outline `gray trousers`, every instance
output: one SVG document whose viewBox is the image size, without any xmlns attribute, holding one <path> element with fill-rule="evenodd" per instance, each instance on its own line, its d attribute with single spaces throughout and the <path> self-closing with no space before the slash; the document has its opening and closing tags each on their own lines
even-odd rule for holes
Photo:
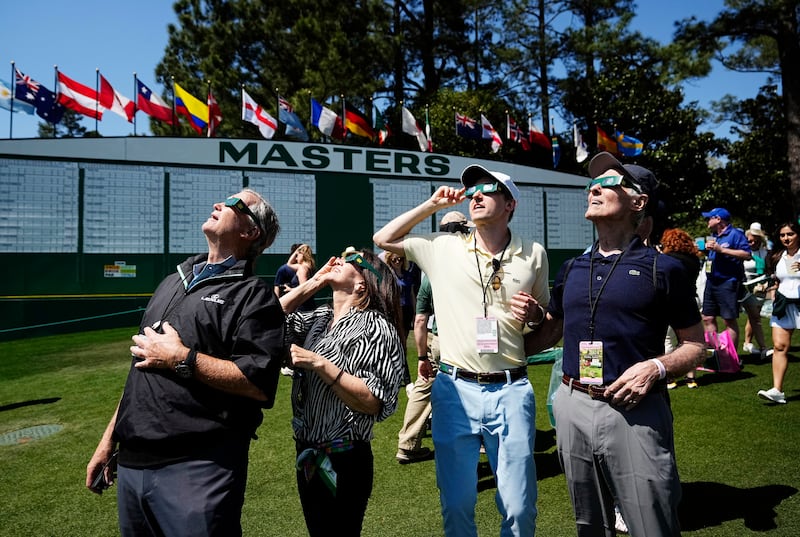
<svg viewBox="0 0 800 537">
<path fill-rule="evenodd" d="M 614 504 L 618 505 L 632 537 L 674 537 L 680 535 L 677 509 L 682 494 L 675 458 L 672 415 L 666 393 L 650 393 L 634 408 L 629 411 L 606 402 L 592 399 L 586 394 L 561 384 L 554 400 L 553 409 L 557 426 L 556 434 L 559 457 L 564 470 L 576 518 L 578 537 L 597 536 L 614 537 Z"/>
</svg>

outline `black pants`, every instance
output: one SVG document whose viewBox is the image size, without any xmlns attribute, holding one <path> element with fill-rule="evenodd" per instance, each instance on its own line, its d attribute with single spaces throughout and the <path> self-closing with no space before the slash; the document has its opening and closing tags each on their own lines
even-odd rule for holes
<svg viewBox="0 0 800 537">
<path fill-rule="evenodd" d="M 340 537 L 356 537 L 360 535 L 364 516 L 373 485 L 373 456 L 369 442 L 355 441 L 352 450 L 329 454 L 332 465 L 337 474 L 336 496 L 325 486 L 317 471 L 308 483 L 303 472 L 297 471 L 297 481 L 299 494 L 307 527 L 311 537 L 327 537 L 333 535 Z M 305 448 L 298 446 L 298 455 Z"/>
</svg>

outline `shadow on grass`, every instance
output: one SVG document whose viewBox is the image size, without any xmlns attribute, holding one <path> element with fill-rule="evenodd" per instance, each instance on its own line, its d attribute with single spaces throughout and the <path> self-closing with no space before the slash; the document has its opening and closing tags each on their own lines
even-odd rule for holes
<svg viewBox="0 0 800 537">
<path fill-rule="evenodd" d="M 679 509 L 679 517 L 682 530 L 693 531 L 713 526 L 718 526 L 727 521 L 739 519 L 743 519 L 745 527 L 753 531 L 764 531 L 776 529 L 776 508 L 781 502 L 797 493 L 798 489 L 785 485 L 772 485 L 743 489 L 719 483 L 709 482 L 682 483 L 682 499 Z"/>
<path fill-rule="evenodd" d="M 12 410 L 24 407 L 29 406 L 44 404 L 49 404 L 54 403 L 60 400 L 60 397 L 51 397 L 53 398 L 48 398 L 32 400 L 14 403 L 9 404 L 0 406 L 0 412 L 5 411 Z"/>
<path fill-rule="evenodd" d="M 749 371 L 743 370 L 736 373 L 722 373 L 706 372 L 700 375 L 697 375 L 697 383 L 702 386 L 720 383 L 729 383 L 752 378 L 756 376 L 755 374 Z"/>
</svg>

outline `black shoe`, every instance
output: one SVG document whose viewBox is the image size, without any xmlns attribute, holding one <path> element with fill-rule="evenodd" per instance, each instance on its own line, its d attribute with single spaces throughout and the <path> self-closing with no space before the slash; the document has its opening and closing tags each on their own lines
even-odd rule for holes
<svg viewBox="0 0 800 537">
<path fill-rule="evenodd" d="M 417 450 L 412 450 L 398 449 L 396 456 L 396 458 L 400 464 L 407 464 L 432 459 L 433 453 L 428 447 L 423 447 Z"/>
</svg>

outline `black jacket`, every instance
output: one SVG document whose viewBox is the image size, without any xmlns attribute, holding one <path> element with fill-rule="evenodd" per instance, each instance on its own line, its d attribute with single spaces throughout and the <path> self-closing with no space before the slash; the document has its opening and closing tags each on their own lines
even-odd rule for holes
<svg viewBox="0 0 800 537">
<path fill-rule="evenodd" d="M 182 379 L 173 370 L 157 369 L 140 370 L 133 367 L 133 360 L 121 402 L 114 432 L 115 439 L 120 442 L 120 463 L 135 467 L 144 467 L 203 456 L 230 442 L 246 446 L 263 419 L 261 407 L 273 407 L 283 350 L 284 314 L 271 288 L 252 273 L 251 264 L 241 260 L 226 271 L 203 280 L 189 290 L 193 265 L 206 259 L 206 254 L 185 260 L 176 273 L 165 278 L 154 293 L 143 316 L 140 330 L 159 321 L 167 321 L 176 329 L 185 345 L 199 352 L 234 362 L 248 379 L 268 397 L 265 402 L 226 393 L 208 386 L 195 379 Z"/>
</svg>

